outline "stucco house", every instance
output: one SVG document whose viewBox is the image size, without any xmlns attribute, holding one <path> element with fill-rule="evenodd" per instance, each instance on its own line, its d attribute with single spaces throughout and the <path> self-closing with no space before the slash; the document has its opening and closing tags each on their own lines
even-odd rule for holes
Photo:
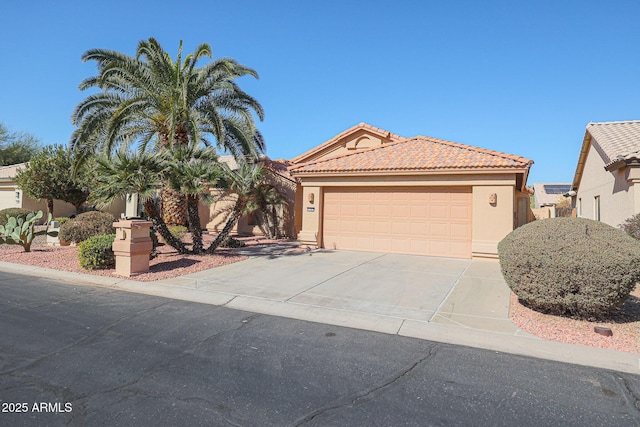
<svg viewBox="0 0 640 427">
<path fill-rule="evenodd" d="M 360 250 L 464 258 L 497 258 L 497 243 L 514 228 L 528 222 L 532 218 L 529 206 L 530 190 L 525 186 L 532 161 L 522 157 L 429 137 L 419 136 L 407 138 L 361 123 L 293 159 L 290 172 L 298 181 L 296 200 L 296 227 L 301 244 L 332 249 Z"/>
<path fill-rule="evenodd" d="M 616 227 L 630 216 L 640 212 L 640 121 L 621 121 L 619 122 L 592 122 L 587 125 L 572 185 L 571 194 L 574 199 L 578 217 L 599 220 Z"/>
<path fill-rule="evenodd" d="M 40 210 L 46 213 L 47 209 L 46 200 L 37 200 L 30 197 L 23 192 L 19 187 L 15 179 L 18 170 L 25 167 L 26 163 L 0 167 L 0 210 L 8 208 L 21 208 L 35 211 Z M 60 200 L 54 199 L 54 205 L 53 212 L 56 217 L 70 216 L 76 213 L 75 207 L 71 204 Z M 109 207 L 108 212 L 112 213 L 115 217 L 126 211 L 124 200 L 117 200 Z"/>
<path fill-rule="evenodd" d="M 279 231 L 282 235 L 292 238 L 296 238 L 294 223 L 294 206 L 296 194 L 296 182 L 288 171 L 289 162 L 285 160 L 272 160 L 264 155 L 259 159 L 271 172 L 268 176 L 269 183 L 277 187 L 287 200 L 287 204 L 279 207 L 278 212 Z M 212 233 L 217 233 L 223 228 L 227 217 L 228 209 L 232 207 L 235 201 L 235 195 L 223 196 L 224 192 L 216 188 L 211 188 L 210 191 L 214 198 L 214 202 L 209 206 L 201 202 L 200 215 L 202 226 Z M 251 214 L 242 216 L 232 230 L 232 233 L 242 236 L 260 236 L 264 234 L 259 226 L 259 211 Z M 226 164 L 232 169 L 236 168 L 237 164 L 233 156 L 220 156 L 219 161 Z"/>
<path fill-rule="evenodd" d="M 537 220 L 538 219 L 553 218 L 557 216 L 568 216 L 567 213 L 571 213 L 571 208 L 574 206 L 557 209 L 557 205 L 562 203 L 566 200 L 571 203 L 571 199 L 567 199 L 565 196 L 571 189 L 572 183 L 534 183 L 533 186 L 534 193 L 533 197 L 534 207 L 533 212 Z"/>
</svg>

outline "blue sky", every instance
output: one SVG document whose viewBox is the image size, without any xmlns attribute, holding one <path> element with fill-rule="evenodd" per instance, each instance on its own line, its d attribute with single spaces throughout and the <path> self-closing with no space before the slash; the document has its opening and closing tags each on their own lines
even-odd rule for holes
<svg viewBox="0 0 640 427">
<path fill-rule="evenodd" d="M 0 121 L 12 130 L 32 132 L 46 144 L 67 143 L 73 129 L 69 118 L 75 106 L 87 95 L 76 88 L 82 80 L 95 74 L 95 63 L 81 63 L 81 54 L 91 48 L 108 48 L 134 55 L 138 40 L 154 37 L 174 56 L 181 38 L 188 53 L 203 41 L 212 45 L 214 56 L 230 56 L 259 71 L 260 80 L 243 78 L 239 84 L 263 104 L 266 120 L 258 125 L 266 137 L 268 155 L 273 158 L 292 158 L 362 121 L 404 136 L 426 135 L 524 156 L 535 161 L 528 183 L 572 180 L 587 122 L 640 119 L 640 57 L 637 46 L 640 40 L 640 2 L 635 1 L 373 1 L 194 1 L 184 2 L 120 0 L 106 2 L 37 0 L 25 2 L 6 2 L 0 10 Z"/>
</svg>

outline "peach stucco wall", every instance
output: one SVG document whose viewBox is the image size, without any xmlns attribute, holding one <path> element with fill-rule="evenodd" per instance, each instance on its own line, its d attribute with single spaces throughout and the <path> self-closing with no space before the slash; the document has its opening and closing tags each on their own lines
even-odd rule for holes
<svg viewBox="0 0 640 427">
<path fill-rule="evenodd" d="M 600 220 L 615 227 L 631 216 L 640 211 L 636 204 L 636 200 L 640 199 L 634 193 L 640 189 L 639 185 L 630 185 L 627 179 L 633 179 L 633 174 L 627 166 L 611 172 L 604 170 L 605 160 L 592 143 L 589 150 L 576 197 L 577 215 L 582 218 L 595 219 L 595 197 L 600 196 Z"/>
<path fill-rule="evenodd" d="M 497 243 L 513 230 L 514 218 L 514 187 L 509 185 L 475 185 L 473 189 L 472 255 L 475 257 L 489 257 L 493 258 L 497 256 Z M 490 203 L 490 194 L 496 194 L 496 204 Z"/>
<path fill-rule="evenodd" d="M 474 175 L 454 174 L 444 175 L 414 176 L 390 176 L 312 177 L 304 178 L 302 184 L 302 229 L 298 236 L 302 244 L 316 247 L 322 244 L 322 202 L 323 189 L 327 187 L 353 187 L 384 186 L 388 187 L 425 186 L 466 186 L 472 188 L 472 257 L 497 257 L 497 243 L 514 228 L 514 220 L 516 216 L 515 187 L 515 174 L 478 174 Z M 495 205 L 490 204 L 489 197 L 493 192 L 497 195 L 497 201 Z M 314 203 L 309 202 L 309 194 L 314 194 Z"/>
</svg>

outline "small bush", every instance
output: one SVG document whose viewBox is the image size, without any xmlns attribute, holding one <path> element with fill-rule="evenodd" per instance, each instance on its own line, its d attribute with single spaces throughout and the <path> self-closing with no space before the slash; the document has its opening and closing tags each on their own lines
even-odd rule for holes
<svg viewBox="0 0 640 427">
<path fill-rule="evenodd" d="M 188 232 L 188 231 L 187 227 L 178 225 L 173 225 L 175 226 L 169 226 L 168 228 L 171 233 L 176 239 L 181 240 Z"/>
<path fill-rule="evenodd" d="M 110 234 L 108 235 L 99 235 L 91 237 L 82 242 L 78 247 L 78 256 L 81 267 L 88 270 L 115 268 L 115 256 L 112 247 L 115 238 L 115 234 Z"/>
<path fill-rule="evenodd" d="M 97 211 L 93 211 L 80 214 L 61 225 L 59 239 L 79 243 L 93 236 L 116 233 L 113 226 L 114 218 L 111 214 Z"/>
<path fill-rule="evenodd" d="M 628 218 L 621 224 L 620 223 L 619 228 L 626 232 L 630 236 L 640 241 L 640 213 Z"/>
<path fill-rule="evenodd" d="M 7 221 L 7 216 L 12 217 L 23 217 L 24 220 L 28 214 L 33 211 L 25 209 L 19 208 L 8 208 L 0 210 L 0 225 L 6 225 Z"/>
<path fill-rule="evenodd" d="M 607 313 L 619 306 L 626 300 L 640 278 L 640 244 L 619 230 L 601 222 L 580 218 L 553 218 L 534 222 L 518 228 L 505 237 L 498 245 L 501 268 L 508 285 L 521 300 L 532 308 L 543 312 L 562 315 L 566 314 L 586 318 L 596 317 Z"/>
<path fill-rule="evenodd" d="M 247 246 L 244 242 L 234 238 L 230 237 L 221 243 L 220 247 L 227 248 L 239 248 Z"/>
<path fill-rule="evenodd" d="M 60 226 L 61 226 L 70 220 L 72 219 L 69 217 L 57 217 L 52 219 L 55 221 L 58 221 Z"/>
</svg>

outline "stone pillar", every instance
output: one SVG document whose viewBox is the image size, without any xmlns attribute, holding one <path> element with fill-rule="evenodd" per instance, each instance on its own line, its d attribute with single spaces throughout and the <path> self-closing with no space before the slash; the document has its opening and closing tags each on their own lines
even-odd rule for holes
<svg viewBox="0 0 640 427">
<path fill-rule="evenodd" d="M 116 230 L 116 237 L 112 246 L 113 251 L 116 259 L 116 274 L 128 277 L 149 271 L 149 261 L 150 255 L 153 245 L 150 236 L 150 232 L 151 222 L 142 220 L 126 220 L 113 223 Z"/>
</svg>

